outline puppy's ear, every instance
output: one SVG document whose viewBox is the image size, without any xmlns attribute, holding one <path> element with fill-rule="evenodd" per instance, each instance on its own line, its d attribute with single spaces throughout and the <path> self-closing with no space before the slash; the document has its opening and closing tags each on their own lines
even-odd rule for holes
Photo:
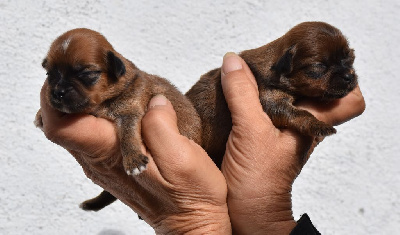
<svg viewBox="0 0 400 235">
<path fill-rule="evenodd" d="M 42 62 L 42 66 L 45 70 L 47 68 L 47 64 L 48 64 L 47 58 L 45 58 Z"/>
<path fill-rule="evenodd" d="M 288 74 L 292 71 L 293 67 L 293 58 L 295 54 L 296 50 L 295 46 L 294 45 L 292 46 L 284 52 L 284 53 L 279 59 L 271 68 L 271 70 L 272 70 L 279 74 Z"/>
<path fill-rule="evenodd" d="M 119 77 L 123 76 L 125 74 L 126 70 L 125 66 L 121 59 L 118 58 L 113 52 L 109 51 L 108 53 L 107 51 L 107 66 L 109 78 L 113 80 L 113 81 L 117 81 Z"/>
</svg>

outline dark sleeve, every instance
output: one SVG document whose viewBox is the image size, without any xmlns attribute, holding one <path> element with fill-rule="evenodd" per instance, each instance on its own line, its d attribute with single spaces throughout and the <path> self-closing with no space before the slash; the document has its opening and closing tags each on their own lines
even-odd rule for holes
<svg viewBox="0 0 400 235">
<path fill-rule="evenodd" d="M 307 214 L 303 214 L 299 220 L 298 219 L 297 224 L 290 234 L 291 235 L 321 235 L 318 231 L 314 226 L 311 221 L 308 215 Z"/>
</svg>

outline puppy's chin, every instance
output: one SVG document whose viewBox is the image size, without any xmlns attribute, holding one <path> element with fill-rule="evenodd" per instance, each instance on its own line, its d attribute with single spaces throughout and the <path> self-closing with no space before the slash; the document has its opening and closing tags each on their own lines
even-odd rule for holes
<svg viewBox="0 0 400 235">
<path fill-rule="evenodd" d="M 338 92 L 328 93 L 329 92 L 325 93 L 322 97 L 321 96 L 322 100 L 329 101 L 342 98 L 346 96 L 349 93 L 347 92 Z"/>
<path fill-rule="evenodd" d="M 90 98 L 86 94 L 86 93 L 75 88 L 71 87 L 56 87 L 50 86 L 47 95 L 49 103 L 53 108 L 58 110 L 64 113 L 80 113 L 85 112 L 89 109 L 90 103 Z"/>
<path fill-rule="evenodd" d="M 323 100 L 330 100 L 339 99 L 344 97 L 349 94 L 352 90 L 354 90 L 357 85 L 357 83 L 355 83 L 350 85 L 345 89 L 335 90 L 329 89 L 331 90 L 326 91 L 322 97 Z"/>
<path fill-rule="evenodd" d="M 50 99 L 50 103 L 53 108 L 58 110 L 61 112 L 70 114 L 71 113 L 76 113 L 87 112 L 89 108 L 89 100 L 87 99 L 83 100 L 79 102 L 73 101 L 72 102 L 68 102 L 64 100 Z"/>
</svg>

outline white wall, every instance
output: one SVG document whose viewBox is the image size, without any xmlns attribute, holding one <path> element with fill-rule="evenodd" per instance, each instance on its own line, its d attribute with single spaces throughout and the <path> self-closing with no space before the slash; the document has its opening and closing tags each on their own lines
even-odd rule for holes
<svg viewBox="0 0 400 235">
<path fill-rule="evenodd" d="M 237 1 L 188 1 L 180 0 L 134 1 L 80 0 L 46 1 L 0 0 L 0 121 L 0 230 L 1 234 L 153 234 L 152 228 L 138 220 L 135 213 L 119 202 L 97 213 L 87 213 L 80 210 L 77 204 L 102 190 L 85 177 L 80 167 L 66 151 L 46 140 L 42 133 L 31 124 L 39 105 L 39 92 L 46 75 L 40 64 L 52 40 L 65 31 L 77 27 L 87 27 L 102 32 L 119 51 L 145 71 L 161 75 L 169 79 L 184 92 L 205 72 L 220 65 L 225 52 L 244 50 L 262 45 L 280 36 L 293 26 L 303 21 L 315 20 L 328 22 L 341 29 L 355 49 L 357 57 L 355 64 L 367 104 L 367 109 L 364 115 L 338 128 L 338 134 L 327 139 L 320 145 L 294 185 L 294 214 L 296 218 L 307 211 L 322 234 L 395 234 L 400 226 L 400 158 L 398 118 L 400 114 L 399 82 L 400 66 L 399 31 L 399 1 L 346 0 L 312 1 Z"/>
</svg>

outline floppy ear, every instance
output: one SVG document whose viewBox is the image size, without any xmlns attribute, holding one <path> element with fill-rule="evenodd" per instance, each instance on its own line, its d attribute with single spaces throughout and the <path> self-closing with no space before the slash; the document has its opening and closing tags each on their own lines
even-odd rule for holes
<svg viewBox="0 0 400 235">
<path fill-rule="evenodd" d="M 288 74 L 292 71 L 293 67 L 293 58 L 295 54 L 296 51 L 295 44 L 285 51 L 285 52 L 279 59 L 271 68 L 271 69 L 279 74 Z"/>
<path fill-rule="evenodd" d="M 47 58 L 45 58 L 42 62 L 42 66 L 45 70 L 46 69 L 48 62 Z"/>
<path fill-rule="evenodd" d="M 109 51 L 108 53 L 107 51 L 107 66 L 109 78 L 113 80 L 113 81 L 117 81 L 119 77 L 123 76 L 125 74 L 126 70 L 125 66 L 122 61 L 122 60 L 117 57 L 113 52 Z"/>
</svg>

